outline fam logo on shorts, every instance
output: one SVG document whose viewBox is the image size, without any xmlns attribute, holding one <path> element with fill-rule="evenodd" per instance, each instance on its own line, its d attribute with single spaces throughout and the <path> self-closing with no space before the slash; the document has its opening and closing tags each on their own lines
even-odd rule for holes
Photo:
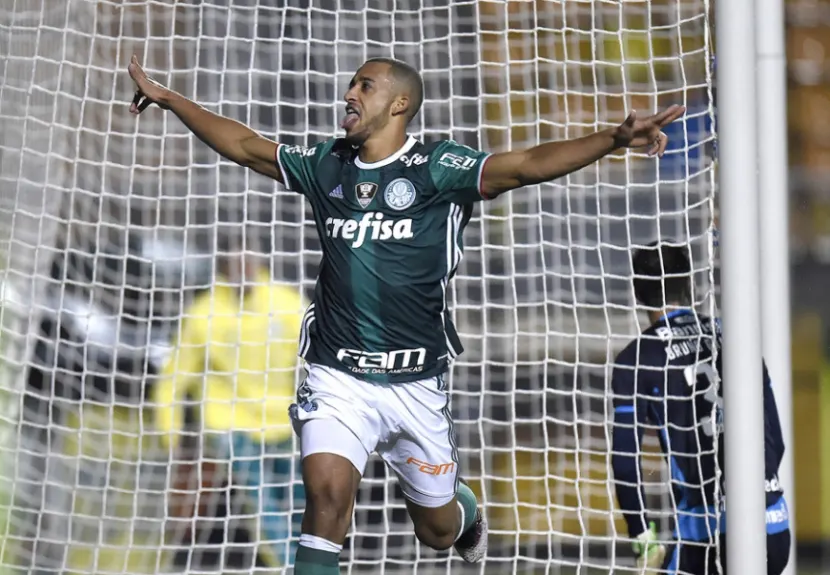
<svg viewBox="0 0 830 575">
<path fill-rule="evenodd" d="M 360 182 L 355 187 L 356 197 L 358 202 L 361 207 L 366 208 L 372 201 L 376 194 L 378 187 L 376 183 L 368 182 Z"/>
<path fill-rule="evenodd" d="M 384 194 L 384 200 L 388 206 L 396 210 L 404 210 L 413 205 L 416 196 L 416 192 L 413 184 L 408 179 L 402 178 L 398 178 L 389 183 L 386 188 Z"/>
</svg>

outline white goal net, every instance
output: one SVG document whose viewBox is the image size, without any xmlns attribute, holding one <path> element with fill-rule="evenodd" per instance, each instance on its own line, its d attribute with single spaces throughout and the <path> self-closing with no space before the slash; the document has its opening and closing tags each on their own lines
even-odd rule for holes
<svg viewBox="0 0 830 575">
<path fill-rule="evenodd" d="M 213 238 L 217 225 L 243 212 L 245 229 L 270 241 L 273 277 L 310 293 L 321 251 L 304 199 L 227 162 L 192 137 L 175 117 L 153 108 L 137 119 L 127 112 L 134 90 L 125 68 L 134 52 L 153 77 L 210 108 L 287 144 L 310 144 L 335 135 L 343 91 L 356 67 L 369 56 L 395 56 L 423 71 L 427 100 L 411 131 L 424 140 L 451 138 L 476 148 L 500 151 L 583 134 L 619 123 L 632 108 L 644 114 L 676 102 L 689 107 L 687 120 L 671 126 L 671 150 L 660 162 L 633 151 L 613 156 L 556 183 L 521 190 L 478 207 L 465 235 L 466 254 L 449 301 L 467 351 L 454 365 L 450 384 L 464 475 L 479 496 L 491 523 L 490 555 L 479 573 L 592 573 L 606 565 L 631 566 L 630 551 L 610 480 L 608 363 L 640 326 L 630 287 L 630 248 L 659 239 L 692 242 L 699 298 L 709 294 L 713 264 L 709 243 L 715 189 L 711 155 L 712 109 L 708 0 L 283 0 L 99 0 L 9 0 L 0 5 L 0 239 L 3 305 L 0 327 L 0 573 L 128 573 L 248 570 L 258 533 L 246 533 L 234 492 L 217 489 L 205 517 L 182 526 L 171 519 L 171 454 L 160 446 L 145 399 L 195 289 L 211 289 Z M 343 557 L 347 572 L 445 573 L 462 569 L 459 558 L 417 545 L 396 483 L 381 464 L 370 462 Z M 664 467 L 656 460 L 647 467 L 649 507 L 671 512 Z"/>
</svg>

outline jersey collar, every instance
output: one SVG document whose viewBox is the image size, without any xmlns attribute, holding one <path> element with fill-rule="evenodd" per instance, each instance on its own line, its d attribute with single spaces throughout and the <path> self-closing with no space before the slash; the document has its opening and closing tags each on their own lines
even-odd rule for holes
<svg viewBox="0 0 830 575">
<path fill-rule="evenodd" d="M 691 314 L 695 312 L 690 308 L 684 308 L 680 309 L 677 309 L 663 315 L 656 323 L 662 323 L 667 321 L 675 317 L 682 315 Z"/>
<path fill-rule="evenodd" d="M 398 151 L 384 159 L 371 163 L 362 162 L 359 157 L 355 157 L 355 165 L 361 169 L 377 169 L 388 165 L 396 161 L 413 147 L 418 142 L 414 137 L 410 135 L 403 146 Z"/>
</svg>

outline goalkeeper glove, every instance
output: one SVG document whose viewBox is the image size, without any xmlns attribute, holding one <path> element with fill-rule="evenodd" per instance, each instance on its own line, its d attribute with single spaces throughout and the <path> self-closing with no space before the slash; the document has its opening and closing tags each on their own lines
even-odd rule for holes
<svg viewBox="0 0 830 575">
<path fill-rule="evenodd" d="M 655 573 L 662 568 L 666 553 L 666 547 L 657 540 L 657 534 L 655 522 L 649 522 L 649 529 L 640 534 L 632 544 L 634 552 L 637 557 L 637 566 L 640 573 L 650 574 Z"/>
</svg>

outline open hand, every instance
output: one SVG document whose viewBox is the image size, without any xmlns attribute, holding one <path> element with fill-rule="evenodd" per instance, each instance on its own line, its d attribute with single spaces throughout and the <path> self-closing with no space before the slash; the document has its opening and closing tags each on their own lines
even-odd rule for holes
<svg viewBox="0 0 830 575">
<path fill-rule="evenodd" d="M 642 120 L 638 120 L 636 112 L 632 111 L 625 121 L 616 130 L 614 136 L 617 147 L 623 147 L 636 148 L 649 146 L 648 155 L 662 156 L 668 144 L 668 137 L 660 130 L 682 116 L 686 110 L 684 106 L 674 105 L 663 111 Z"/>
<path fill-rule="evenodd" d="M 128 67 L 128 71 L 132 79 L 136 85 L 136 91 L 129 110 L 133 114 L 139 114 L 152 104 L 156 104 L 164 109 L 168 109 L 168 103 L 171 91 L 157 82 L 149 78 L 146 73 L 140 65 L 136 56 L 134 54 Z"/>
<path fill-rule="evenodd" d="M 659 542 L 655 522 L 649 522 L 649 529 L 640 534 L 634 542 L 632 546 L 637 557 L 636 563 L 638 572 L 647 575 L 656 575 L 662 569 L 667 550 L 665 546 Z"/>
</svg>

